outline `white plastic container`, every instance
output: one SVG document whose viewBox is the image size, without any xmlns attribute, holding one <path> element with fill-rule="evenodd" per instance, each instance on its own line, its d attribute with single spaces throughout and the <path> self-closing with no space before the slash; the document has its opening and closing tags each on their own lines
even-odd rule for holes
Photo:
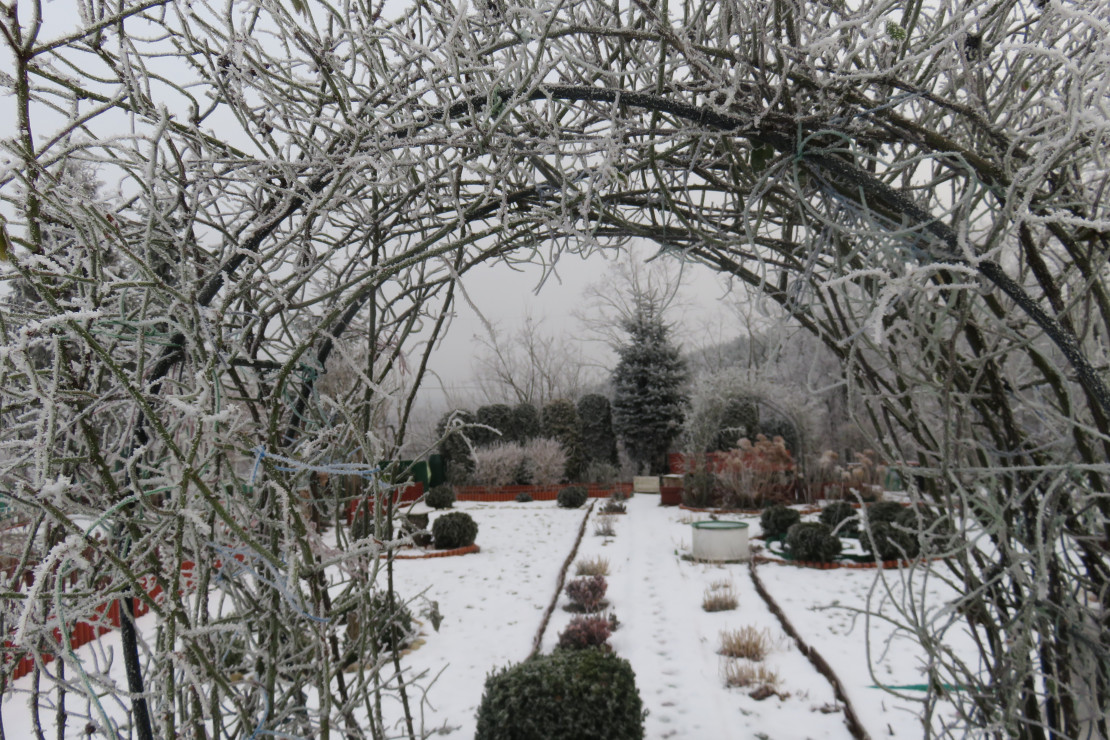
<svg viewBox="0 0 1110 740">
<path fill-rule="evenodd" d="M 693 522 L 693 548 L 692 559 L 699 561 L 717 562 L 744 561 L 750 558 L 748 524 L 744 522 L 712 520 Z"/>
</svg>

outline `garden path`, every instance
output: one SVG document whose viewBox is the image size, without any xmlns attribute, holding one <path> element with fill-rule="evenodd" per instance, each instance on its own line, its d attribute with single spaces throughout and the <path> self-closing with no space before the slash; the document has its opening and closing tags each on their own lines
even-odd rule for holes
<svg viewBox="0 0 1110 740">
<path fill-rule="evenodd" d="M 608 598 L 622 625 L 609 640 L 616 652 L 632 664 L 641 698 L 649 712 L 645 722 L 645 737 L 654 740 L 695 737 L 719 739 L 773 737 L 779 740 L 815 738 L 851 739 L 841 711 L 836 710 L 832 688 L 785 635 L 754 589 L 745 564 L 712 565 L 688 562 L 680 556 L 690 550 L 690 513 L 679 509 L 658 507 L 658 496 L 638 494 L 627 502 L 628 514 L 614 517 L 615 538 L 596 537 L 590 525 L 579 549 L 578 559 L 600 555 L 609 559 Z M 723 676 L 726 659 L 718 655 L 721 631 L 747 626 L 768 631 L 774 646 L 762 664 L 779 675 L 778 693 L 760 701 L 751 697 L 745 689 L 726 688 Z M 738 596 L 738 609 L 708 614 L 700 608 L 707 589 L 720 582 L 728 583 Z M 559 608 L 544 638 L 544 651 L 550 651 L 571 615 Z"/>
</svg>

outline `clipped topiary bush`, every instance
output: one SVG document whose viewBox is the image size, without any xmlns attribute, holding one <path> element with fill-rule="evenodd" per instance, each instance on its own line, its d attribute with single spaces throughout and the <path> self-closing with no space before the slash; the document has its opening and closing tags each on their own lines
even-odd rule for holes
<svg viewBox="0 0 1110 740">
<path fill-rule="evenodd" d="M 607 641 L 611 634 L 612 625 L 609 618 L 598 616 L 576 616 L 570 622 L 564 631 L 560 634 L 557 649 L 571 649 L 576 650 L 607 647 Z"/>
<path fill-rule="evenodd" d="M 908 559 L 916 557 L 919 550 L 918 540 L 913 533 L 895 524 L 884 521 L 877 521 L 872 523 L 860 533 L 860 543 L 864 550 L 873 554 L 877 559 L 882 561 Z"/>
<path fill-rule="evenodd" d="M 763 510 L 760 520 L 763 536 L 772 538 L 784 536 L 791 527 L 799 522 L 801 516 L 799 512 L 784 505 L 776 504 Z"/>
<path fill-rule="evenodd" d="M 547 740 L 640 740 L 643 736 L 643 706 L 635 684 L 635 675 L 629 663 L 612 653 L 595 650 L 559 650 L 550 655 L 538 656 L 517 665 L 508 667 L 487 677 L 484 694 L 478 712 L 475 740 L 520 740 L 526 738 L 543 738 Z"/>
<path fill-rule="evenodd" d="M 456 499 L 454 488 L 446 483 L 432 488 L 426 493 L 424 503 L 430 507 L 436 509 L 442 509 L 451 508 Z"/>
<path fill-rule="evenodd" d="M 515 498 L 516 502 L 525 503 L 533 501 L 533 498 L 529 493 L 525 492 L 519 492 Z"/>
<path fill-rule="evenodd" d="M 566 508 L 578 508 L 585 504 L 588 498 L 588 492 L 586 488 L 579 486 L 570 486 L 560 490 L 557 496 L 557 502 L 559 507 Z"/>
<path fill-rule="evenodd" d="M 440 516 L 433 522 L 432 531 L 435 549 L 452 549 L 470 546 L 474 543 L 478 530 L 478 526 L 469 514 L 462 512 L 451 512 Z"/>
<path fill-rule="evenodd" d="M 893 523 L 905 508 L 901 503 L 894 501 L 884 501 L 867 505 L 864 510 L 864 515 L 871 524 L 878 522 L 882 522 Z"/>
<path fill-rule="evenodd" d="M 830 504 L 822 510 L 819 517 L 821 522 L 827 525 L 841 536 L 853 536 L 858 534 L 858 517 L 857 510 L 849 502 L 838 501 Z"/>
<path fill-rule="evenodd" d="M 786 548 L 794 559 L 799 561 L 828 562 L 832 561 L 841 551 L 841 541 L 831 533 L 831 527 L 819 522 L 800 522 L 790 527 L 787 533 L 785 541 Z"/>
</svg>

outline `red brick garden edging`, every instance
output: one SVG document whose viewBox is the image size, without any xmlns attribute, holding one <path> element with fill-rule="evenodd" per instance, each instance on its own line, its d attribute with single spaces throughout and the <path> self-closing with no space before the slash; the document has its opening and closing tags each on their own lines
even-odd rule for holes
<svg viewBox="0 0 1110 740">
<path fill-rule="evenodd" d="M 425 559 L 458 556 L 480 552 L 480 547 L 476 544 L 463 547 L 452 549 L 431 551 L 420 554 L 393 554 L 394 560 Z M 388 554 L 383 554 L 379 557 L 388 557 Z"/>
</svg>

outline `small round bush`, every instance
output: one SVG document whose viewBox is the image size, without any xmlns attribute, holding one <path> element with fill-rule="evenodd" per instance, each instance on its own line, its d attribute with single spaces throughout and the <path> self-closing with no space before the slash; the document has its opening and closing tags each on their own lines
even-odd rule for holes
<svg viewBox="0 0 1110 740">
<path fill-rule="evenodd" d="M 782 504 L 775 504 L 763 510 L 760 519 L 761 526 L 764 537 L 774 538 L 784 536 L 791 527 L 800 521 L 801 513 Z"/>
<path fill-rule="evenodd" d="M 578 508 L 585 504 L 588 498 L 588 493 L 586 488 L 579 486 L 570 486 L 560 490 L 557 496 L 557 502 L 559 507 L 566 508 Z"/>
<path fill-rule="evenodd" d="M 871 522 L 869 528 L 860 532 L 860 543 L 864 550 L 873 554 L 877 559 L 882 561 L 897 560 L 916 557 L 918 553 L 918 542 L 916 536 L 895 524 L 884 521 Z"/>
<path fill-rule="evenodd" d="M 533 497 L 529 493 L 525 492 L 519 492 L 515 498 L 515 501 L 521 503 L 527 503 L 533 501 Z"/>
<path fill-rule="evenodd" d="M 939 553 L 950 549 L 953 545 L 954 533 L 950 519 L 940 516 L 931 509 L 924 507 L 904 507 L 895 520 L 894 524 L 905 531 L 905 535 L 913 539 L 915 544 L 915 556 L 921 553 L 923 544 L 926 552 Z"/>
<path fill-rule="evenodd" d="M 566 584 L 564 590 L 568 597 L 577 609 L 586 612 L 594 612 L 602 608 L 603 602 L 607 589 L 607 582 L 603 575 L 578 577 Z"/>
<path fill-rule="evenodd" d="M 612 624 L 608 618 L 599 616 L 576 616 L 570 622 L 566 628 L 559 636 L 557 649 L 570 649 L 575 650 L 607 647 L 607 641 L 611 634 Z"/>
<path fill-rule="evenodd" d="M 867 520 L 872 524 L 879 522 L 893 523 L 905 508 L 901 503 L 894 501 L 883 501 L 866 506 L 864 510 Z"/>
<path fill-rule="evenodd" d="M 432 531 L 435 549 L 452 549 L 470 546 L 474 543 L 478 530 L 478 526 L 469 514 L 462 512 L 451 512 L 440 516 L 433 522 Z"/>
<path fill-rule="evenodd" d="M 443 484 L 432 488 L 428 491 L 425 497 L 425 504 L 434 509 L 444 509 L 451 508 L 456 499 L 455 493 L 453 487 L 447 484 Z"/>
<path fill-rule="evenodd" d="M 840 535 L 854 535 L 858 533 L 858 517 L 856 509 L 849 502 L 838 501 L 830 504 L 822 509 L 819 518 L 821 522 L 827 525 Z"/>
<path fill-rule="evenodd" d="M 389 606 L 388 595 L 384 592 L 378 592 L 371 597 L 370 620 L 367 626 L 367 637 L 374 642 L 379 651 L 391 649 L 391 640 L 395 640 L 398 648 L 403 647 L 410 640 L 413 633 L 413 615 L 401 599 L 394 595 L 392 610 Z"/>
<path fill-rule="evenodd" d="M 840 539 L 833 535 L 830 528 L 825 524 L 818 522 L 801 522 L 790 527 L 787 533 L 785 541 L 787 549 L 795 560 L 817 562 L 830 562 L 841 552 L 841 544 Z"/>
<path fill-rule="evenodd" d="M 635 684 L 635 675 L 629 663 L 615 654 L 594 649 L 580 650 L 558 650 L 549 655 L 535 657 L 517 665 L 508 667 L 487 677 L 484 694 L 478 712 L 475 740 L 514 740 L 537 738 L 548 740 L 640 740 L 644 737 L 643 722 L 643 705 Z"/>
</svg>

